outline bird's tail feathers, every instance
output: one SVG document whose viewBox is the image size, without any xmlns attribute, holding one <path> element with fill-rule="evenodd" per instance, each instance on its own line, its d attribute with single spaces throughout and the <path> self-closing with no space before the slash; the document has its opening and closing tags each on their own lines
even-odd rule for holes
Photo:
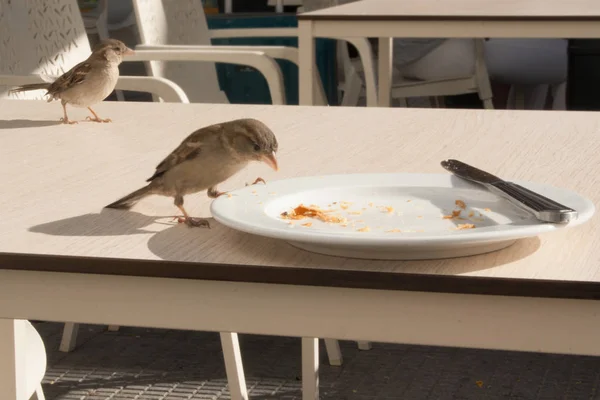
<svg viewBox="0 0 600 400">
<path fill-rule="evenodd" d="M 46 82 L 44 83 L 39 83 L 29 84 L 18 86 L 10 90 L 9 89 L 9 94 L 34 90 L 45 89 L 47 90 L 50 85 L 51 84 Z"/>
<path fill-rule="evenodd" d="M 141 188 L 104 207 L 106 208 L 121 209 L 129 209 L 142 199 L 154 193 L 150 184 L 146 186 Z"/>
</svg>

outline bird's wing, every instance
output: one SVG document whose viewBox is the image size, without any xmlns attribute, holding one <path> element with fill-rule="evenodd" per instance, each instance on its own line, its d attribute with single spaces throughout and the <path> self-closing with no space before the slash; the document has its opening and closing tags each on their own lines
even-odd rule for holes
<svg viewBox="0 0 600 400">
<path fill-rule="evenodd" d="M 88 76 L 92 66 L 89 62 L 83 61 L 72 68 L 57 79 L 49 86 L 48 91 L 49 94 L 54 95 L 62 92 L 74 86 L 82 83 L 86 78 Z"/>
<path fill-rule="evenodd" d="M 220 129 L 220 125 L 213 125 L 208 127 L 197 130 L 191 134 L 171 153 L 160 163 L 157 165 L 155 173 L 147 180 L 149 182 L 163 175 L 167 171 L 185 161 L 193 159 L 201 155 L 203 144 L 205 144 L 208 136 L 216 134 Z"/>
</svg>

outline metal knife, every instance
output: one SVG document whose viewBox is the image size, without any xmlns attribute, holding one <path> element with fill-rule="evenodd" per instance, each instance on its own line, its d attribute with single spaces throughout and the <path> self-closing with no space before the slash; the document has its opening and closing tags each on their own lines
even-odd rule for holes
<svg viewBox="0 0 600 400">
<path fill-rule="evenodd" d="M 505 198 L 514 204 L 522 208 L 536 216 L 541 221 L 561 224 L 565 224 L 577 219 L 578 213 L 574 210 L 557 202 L 514 183 L 505 181 L 498 177 L 457 160 L 449 159 L 441 162 L 442 167 L 459 177 L 485 186 L 489 191 Z"/>
</svg>

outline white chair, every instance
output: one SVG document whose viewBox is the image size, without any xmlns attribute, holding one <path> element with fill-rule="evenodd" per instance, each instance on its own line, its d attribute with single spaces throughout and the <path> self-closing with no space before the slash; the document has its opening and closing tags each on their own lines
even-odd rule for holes
<svg viewBox="0 0 600 400">
<path fill-rule="evenodd" d="M 2 339 L 14 343 L 14 350 L 5 346 L 9 353 L 0 355 L 3 360 L 14 360 L 17 378 L 17 384 L 20 385 L 16 388 L 20 399 L 37 400 L 44 400 L 45 398 L 41 383 L 46 373 L 47 361 L 47 357 L 43 341 L 39 334 L 29 321 L 25 320 L 0 320 L 1 325 L 8 328 L 13 333 Z M 5 396 L 5 388 L 1 388 L 0 391 Z M 3 370 L 2 373 L 8 373 Z"/>
<path fill-rule="evenodd" d="M 425 80 L 411 79 L 403 76 L 400 70 L 392 86 L 391 97 L 400 101 L 401 106 L 407 106 L 407 99 L 415 97 L 427 97 L 434 98 L 438 106 L 443 96 L 478 93 L 480 99 L 486 109 L 493 109 L 491 86 L 484 58 L 483 40 L 474 38 L 476 55 L 475 67 L 473 75 L 436 80 Z M 343 79 L 349 88 L 344 94 L 343 101 L 344 105 L 354 106 L 358 105 L 360 97 L 365 95 L 364 85 L 362 79 L 366 79 L 371 74 L 376 81 L 375 68 L 368 70 L 362 67 L 365 60 L 351 59 L 347 47 L 343 45 L 338 54 L 339 63 L 345 66 Z M 355 89 L 360 86 L 360 90 Z"/>
<path fill-rule="evenodd" d="M 297 37 L 297 28 L 233 29 L 209 30 L 201 1 L 197 0 L 182 1 L 178 0 L 133 0 L 141 43 L 135 50 L 164 51 L 178 52 L 186 51 L 193 52 L 203 50 L 218 53 L 223 52 L 230 55 L 230 63 L 247 64 L 248 58 L 257 52 L 261 52 L 273 58 L 284 59 L 298 64 L 298 50 L 292 47 L 278 46 L 211 46 L 211 38 L 256 37 Z M 225 93 L 220 90 L 214 62 L 197 64 L 174 62 L 151 61 L 146 64 L 149 76 L 163 77 L 176 82 L 185 90 L 191 102 L 229 103 Z M 315 68 L 316 93 L 319 104 L 326 105 L 327 103 L 321 81 Z M 269 77 L 265 76 L 269 82 Z"/>
<path fill-rule="evenodd" d="M 89 56 L 91 50 L 76 2 L 70 0 L 58 1 L 54 10 L 47 10 L 53 6 L 44 4 L 42 0 L 38 2 L 19 2 L 0 0 L 0 74 L 0 98 L 31 100 L 44 100 L 44 90 L 7 94 L 14 85 L 43 82 L 49 78 L 58 76 Z M 146 77 L 129 77 L 121 76 L 116 87 L 123 90 L 146 91 L 157 95 L 165 101 L 187 101 L 187 97 L 181 88 L 164 78 Z M 71 21 L 71 26 L 65 26 L 63 21 Z M 62 18 L 52 18 L 58 15 Z"/>
</svg>

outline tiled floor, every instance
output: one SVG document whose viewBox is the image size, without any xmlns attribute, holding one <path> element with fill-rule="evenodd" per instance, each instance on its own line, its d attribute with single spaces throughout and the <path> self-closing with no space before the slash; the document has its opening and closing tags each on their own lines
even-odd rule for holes
<svg viewBox="0 0 600 400">
<path fill-rule="evenodd" d="M 326 400 L 455 400 L 528 399 L 551 400 L 600 399 L 600 357 L 583 357 L 382 344 L 375 343 L 371 351 L 359 351 L 353 342 L 342 342 L 344 367 L 327 366 L 323 345 L 321 356 L 321 399 Z M 57 351 L 62 325 L 53 323 L 35 323 L 36 327 L 44 338 L 48 354 L 48 371 L 43 385 L 47 400 L 138 400 L 229 399 L 218 333 L 210 333 L 121 327 L 119 332 L 107 332 L 105 326 L 81 326 L 78 349 L 66 355 Z M 247 335 L 239 335 L 251 399 L 300 400 L 300 339 Z"/>
</svg>

